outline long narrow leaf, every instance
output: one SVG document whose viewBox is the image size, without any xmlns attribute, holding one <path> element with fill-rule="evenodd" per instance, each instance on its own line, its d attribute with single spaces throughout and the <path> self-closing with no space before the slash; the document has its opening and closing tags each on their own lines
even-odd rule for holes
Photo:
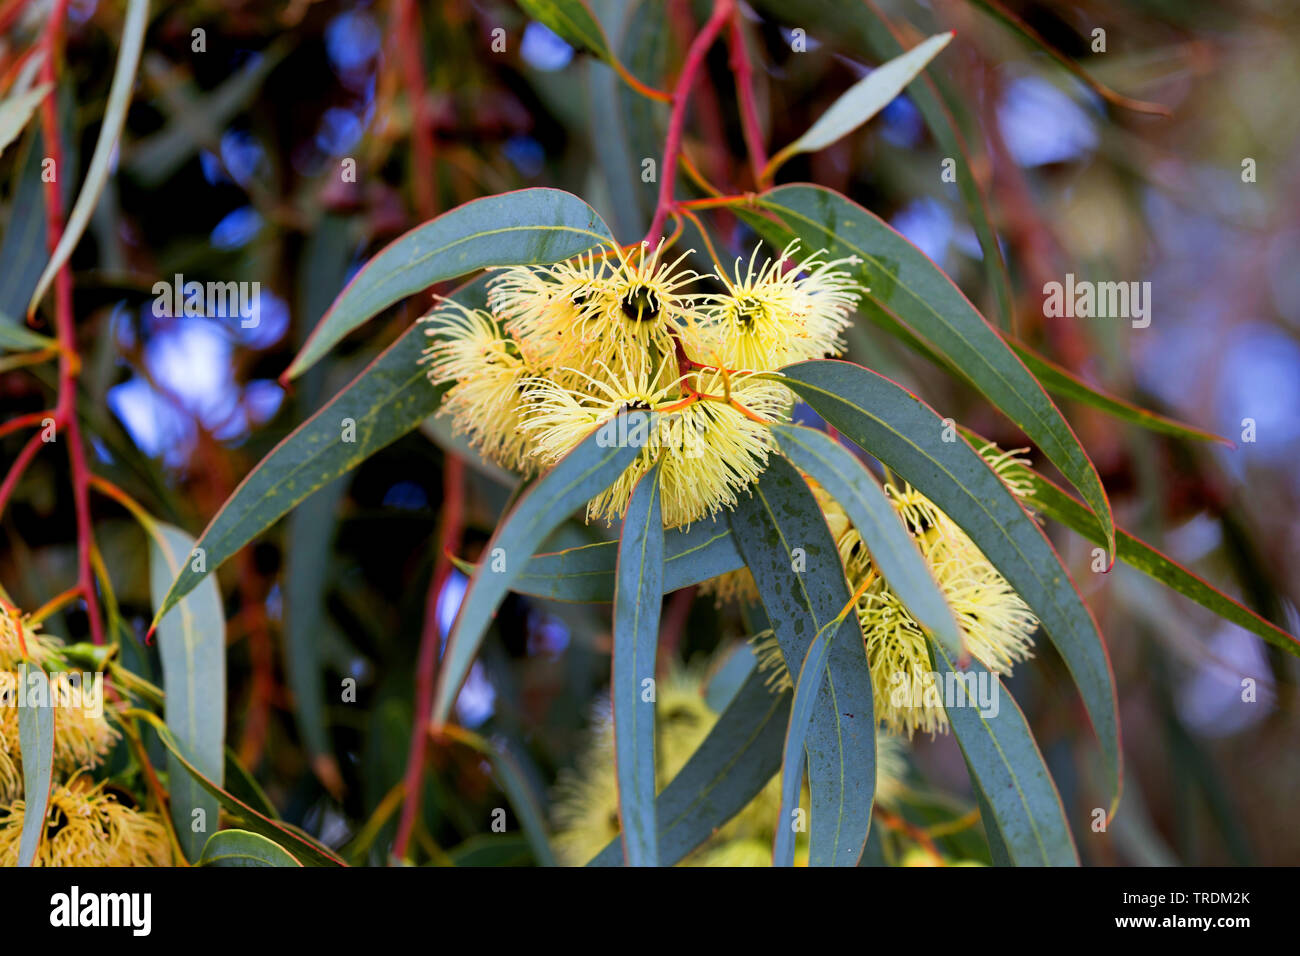
<svg viewBox="0 0 1300 956">
<path fill-rule="evenodd" d="M 1033 375 L 954 283 L 917 248 L 878 217 L 839 194 L 821 187 L 798 185 L 777 188 L 758 197 L 758 207 L 777 214 L 810 249 L 825 249 L 834 257 L 854 256 L 861 260 L 854 270 L 860 281 L 871 289 L 859 308 L 865 312 L 880 310 L 899 320 L 940 353 L 988 399 L 1024 431 L 1080 492 L 1107 532 L 1109 554 L 1113 555 L 1114 528 L 1109 501 L 1095 468 L 1061 414 Z"/>
<path fill-rule="evenodd" d="M 208 580 L 159 621 L 157 632 L 165 688 L 165 720 L 191 763 L 219 785 L 223 783 L 224 764 L 226 682 L 225 669 L 225 619 L 215 577 Z M 174 758 L 169 760 L 171 815 L 187 858 L 197 861 L 210 835 L 217 831 L 218 802 L 181 771 Z M 180 567 L 193 560 L 194 539 L 179 529 L 159 522 L 150 538 L 150 590 L 155 606 L 159 604 Z"/>
<path fill-rule="evenodd" d="M 795 835 L 794 817 L 800 796 L 804 774 L 804 757 L 805 743 L 821 687 L 824 682 L 832 642 L 838 630 L 832 623 L 820 629 L 810 646 L 795 683 L 793 701 L 783 750 L 781 800 L 774 839 L 773 866 L 793 866 L 795 847 Z"/>
<path fill-rule="evenodd" d="M 109 175 L 114 154 L 127 114 L 142 50 L 148 19 L 148 0 L 129 0 L 119 53 L 108 95 L 107 105 L 85 181 L 69 216 L 62 235 L 33 292 L 26 312 L 31 315 L 58 272 L 68 260 L 87 227 Z M 58 175 L 66 175 L 66 170 L 60 170 Z"/>
<path fill-rule="evenodd" d="M 814 152 L 829 146 L 865 123 L 887 106 L 924 70 L 926 66 L 950 41 L 954 34 L 949 32 L 930 37 L 907 52 L 875 68 L 843 94 L 821 115 L 805 133 L 775 154 L 765 170 L 765 181 L 787 159 L 800 153 Z"/>
<path fill-rule="evenodd" d="M 968 764 L 974 785 L 988 806 L 998 834 L 1012 864 L 1019 866 L 1078 866 L 1078 858 L 1057 790 L 1021 710 L 994 675 L 973 659 L 966 670 L 960 673 L 942 647 L 931 643 L 937 683 L 942 682 L 945 709 L 954 734 Z M 987 696 L 972 688 L 988 688 Z"/>
<path fill-rule="evenodd" d="M 741 498 L 731 517 L 733 536 L 753 576 L 790 674 L 797 674 L 816 634 L 844 610 L 850 598 L 838 552 L 817 502 L 803 477 L 783 458 L 773 457 L 749 496 Z M 875 781 L 875 730 L 870 672 L 856 615 L 851 615 L 840 624 L 840 633 L 832 648 L 826 680 L 817 701 L 806 745 L 811 796 L 810 864 L 856 866 L 869 832 Z"/>
<path fill-rule="evenodd" d="M 782 451 L 795 465 L 815 479 L 843 508 L 864 542 L 876 568 L 912 616 L 942 641 L 952 654 L 962 654 L 962 636 L 956 620 L 933 576 L 897 512 L 874 477 L 857 457 L 824 433 L 801 427 L 777 425 L 772 429 Z"/>
<path fill-rule="evenodd" d="M 298 377 L 329 351 L 340 339 L 386 307 L 438 283 L 493 266 L 548 263 L 566 259 L 613 240 L 607 227 L 591 207 L 571 193 L 547 188 L 530 188 L 471 201 L 399 237 L 374 256 L 336 298 L 283 376 L 286 380 Z"/>
<path fill-rule="evenodd" d="M 50 699 L 50 685 L 45 671 L 25 661 L 19 668 L 19 678 L 27 689 L 30 700 L 33 693 L 41 694 L 47 702 L 46 706 L 28 704 L 20 708 L 18 714 L 19 746 L 23 767 L 25 811 L 19 846 L 18 867 L 32 867 L 46 829 L 46 818 L 51 791 L 55 743 L 54 708 Z"/>
<path fill-rule="evenodd" d="M 446 648 L 440 670 L 434 708 L 434 723 L 445 722 L 499 603 L 543 540 L 579 507 L 611 485 L 621 472 L 641 453 L 637 439 L 649 434 L 617 420 L 595 430 L 522 494 L 510 512 L 504 516 L 484 549 L 489 557 L 469 583 Z M 614 429 L 629 441 L 610 441 Z"/>
<path fill-rule="evenodd" d="M 980 455 L 963 440 L 944 441 L 943 419 L 918 398 L 885 378 L 851 363 L 831 361 L 797 363 L 784 369 L 784 381 L 844 435 L 891 468 L 957 522 L 1036 614 L 1070 671 L 1100 741 L 1113 795 L 1112 812 L 1118 801 L 1123 771 L 1114 681 L 1105 647 L 1094 621 L 1045 535 Z"/>
<path fill-rule="evenodd" d="M 535 554 L 510 588 L 515 592 L 558 601 L 581 603 L 610 603 L 614 598 L 618 545 L 616 541 L 592 543 L 559 551 Z M 688 530 L 671 529 L 664 536 L 664 569 L 662 583 L 664 594 L 743 568 L 743 561 L 735 547 L 729 527 L 713 519 L 694 523 Z M 468 574 L 473 574 L 478 565 L 458 560 L 458 566 Z"/>
<path fill-rule="evenodd" d="M 611 694 L 621 830 L 627 863 L 632 866 L 653 866 L 657 864 L 654 694 L 644 694 L 646 680 L 653 687 L 662 595 L 664 538 L 659 479 L 661 466 L 657 463 L 637 482 L 625 516 L 619 548 L 614 605 L 614 645 L 611 663 Z"/>
<path fill-rule="evenodd" d="M 431 386 L 420 360 L 428 342 L 423 326 L 415 324 L 404 333 L 328 403 L 273 448 L 243 480 L 201 534 L 197 546 L 204 551 L 205 563 L 200 569 L 186 562 L 155 616 L 155 621 L 211 572 L 310 495 L 415 428 L 438 409 L 447 388 Z M 458 290 L 454 297 L 468 308 L 481 306 L 485 298 L 485 280 L 479 279 Z"/>
</svg>

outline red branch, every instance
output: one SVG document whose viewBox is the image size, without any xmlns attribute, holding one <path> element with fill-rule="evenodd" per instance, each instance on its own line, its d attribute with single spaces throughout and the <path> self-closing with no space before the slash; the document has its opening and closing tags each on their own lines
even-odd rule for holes
<svg viewBox="0 0 1300 956">
<path fill-rule="evenodd" d="M 85 600 L 92 640 L 96 645 L 105 643 L 91 560 L 93 545 L 93 529 L 89 504 L 89 475 L 76 412 L 76 383 L 81 364 L 76 348 L 70 267 L 66 262 L 56 276 L 54 285 L 55 321 L 60 351 L 58 394 L 54 416 L 56 432 L 61 430 L 68 452 L 77 528 L 78 558 L 78 585 Z M 59 180 L 71 171 L 64 169 L 57 107 L 56 66 L 59 44 L 68 0 L 56 0 L 43 38 L 44 56 L 41 68 L 41 79 L 52 86 L 41 107 L 42 132 L 48 158 L 52 159 L 56 176 L 44 185 L 47 215 L 47 245 L 51 253 L 57 248 L 63 233 L 63 210 Z M 10 478 L 22 469 L 16 463 Z"/>
<path fill-rule="evenodd" d="M 677 165 L 685 119 L 685 111 L 692 85 L 707 52 L 733 10 L 735 0 L 715 0 L 713 12 L 703 28 L 690 45 L 682 71 L 673 93 L 672 105 L 660 177 L 660 190 L 653 218 L 645 240 L 653 246 L 662 238 L 664 222 L 674 205 L 674 190 Z"/>
<path fill-rule="evenodd" d="M 438 602 L 452 569 L 450 555 L 459 551 L 464 522 L 464 462 L 448 451 L 444 459 L 440 544 L 426 601 L 417 665 L 413 724 L 404 784 L 405 795 L 392 853 L 397 860 L 405 857 L 420 807 L 428 737 L 427 730 L 432 711 L 441 640 L 438 613 Z M 414 156 L 415 198 L 418 214 L 428 220 L 438 213 L 434 189 L 434 151 L 432 117 L 429 112 L 420 47 L 420 20 L 413 0 L 398 0 L 396 11 L 405 85 L 412 110 L 412 148 Z"/>
<path fill-rule="evenodd" d="M 767 157 L 753 89 L 753 71 L 749 56 L 739 10 L 732 19 L 729 41 L 731 66 L 734 72 L 742 128 L 754 179 L 755 189 L 759 187 L 762 174 L 767 165 Z"/>
</svg>

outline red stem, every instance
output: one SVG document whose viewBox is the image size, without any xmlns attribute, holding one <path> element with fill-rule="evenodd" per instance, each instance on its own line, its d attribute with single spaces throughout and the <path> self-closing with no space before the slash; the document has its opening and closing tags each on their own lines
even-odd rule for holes
<svg viewBox="0 0 1300 956">
<path fill-rule="evenodd" d="M 731 57 L 730 63 L 734 72 L 742 129 L 749 157 L 755 188 L 759 188 L 761 175 L 767 164 L 767 158 L 753 90 L 753 71 L 744 34 L 740 14 L 738 10 L 732 20 L 729 41 Z"/>
<path fill-rule="evenodd" d="M 464 522 L 464 462 L 448 452 L 444 459 L 440 545 L 426 602 L 417 666 L 413 724 L 404 784 L 405 796 L 394 843 L 393 856 L 399 860 L 405 857 L 419 812 L 428 739 L 427 731 L 432 711 L 441 641 L 437 604 L 453 567 L 449 556 L 459 551 Z M 424 87 L 424 69 L 420 52 L 420 24 L 413 0 L 398 0 L 396 9 L 407 96 L 412 105 L 412 145 L 415 167 L 415 199 L 418 212 L 423 219 L 432 219 L 438 210 L 433 188 L 434 160 L 433 128 Z"/>
<path fill-rule="evenodd" d="M 682 71 L 673 93 L 672 107 L 660 175 L 660 190 L 653 218 L 645 240 L 653 246 L 662 238 L 664 223 L 674 204 L 674 190 L 677 164 L 685 118 L 685 110 L 694 80 L 709 48 L 718 35 L 734 7 L 734 0 L 715 0 L 713 12 L 703 28 L 690 45 Z"/>
<path fill-rule="evenodd" d="M 0 486 L 0 513 L 2 513 L 9 497 L 29 463 L 35 456 L 43 443 L 39 432 L 33 434 L 18 456 L 14 461 Z"/>
<path fill-rule="evenodd" d="M 67 444 L 77 526 L 78 560 L 78 585 L 83 593 L 93 644 L 104 644 L 104 636 L 91 560 L 93 533 L 88 490 L 89 474 L 76 413 L 76 381 L 81 364 L 76 348 L 70 267 L 66 262 L 55 277 L 55 321 L 60 349 L 58 397 L 54 416 L 57 429 L 62 429 Z M 42 130 L 47 157 L 53 160 L 56 177 L 45 185 L 47 216 L 47 246 L 51 253 L 57 248 L 63 232 L 62 197 L 58 180 L 70 171 L 64 169 L 57 108 L 56 58 L 68 0 L 56 0 L 44 36 L 45 55 L 41 68 L 41 79 L 52 87 L 43 101 L 41 111 Z"/>
</svg>

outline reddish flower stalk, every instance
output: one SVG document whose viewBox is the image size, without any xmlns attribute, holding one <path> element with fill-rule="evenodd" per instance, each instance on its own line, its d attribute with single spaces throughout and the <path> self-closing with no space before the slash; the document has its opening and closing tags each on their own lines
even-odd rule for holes
<svg viewBox="0 0 1300 956">
<path fill-rule="evenodd" d="M 660 174 L 660 190 L 653 218 L 645 240 L 653 247 L 662 238 L 664 222 L 674 205 L 674 190 L 678 157 L 680 150 L 689 93 L 708 50 L 718 35 L 734 7 L 734 0 L 715 0 L 713 12 L 703 28 L 690 45 L 682 71 L 673 93 L 672 107 Z"/>
<path fill-rule="evenodd" d="M 76 380 L 80 372 L 80 359 L 76 349 L 70 266 L 66 262 L 56 276 L 54 285 L 55 307 L 54 319 L 60 350 L 58 394 L 54 417 L 56 429 L 67 446 L 76 517 L 78 552 L 78 585 L 85 601 L 92 641 L 98 645 L 105 642 L 92 566 L 93 528 L 90 514 L 88 485 L 90 477 L 76 413 Z M 52 86 L 41 107 L 41 123 L 47 157 L 53 160 L 56 177 L 44 185 L 47 214 L 47 246 L 51 253 L 56 249 L 63 233 L 63 210 L 58 178 L 69 174 L 63 165 L 57 104 L 56 67 L 60 39 L 68 0 L 55 0 L 43 39 L 44 57 L 41 68 L 41 79 Z M 6 480 L 6 487 L 13 483 L 34 454 L 41 436 L 37 433 Z"/>
<path fill-rule="evenodd" d="M 756 188 L 760 187 L 762 173 L 767 165 L 767 158 L 753 90 L 753 71 L 745 38 L 740 15 L 738 10 L 732 19 L 729 41 L 731 66 L 734 72 L 741 123 Z"/>
<path fill-rule="evenodd" d="M 393 847 L 393 856 L 398 859 L 405 857 L 419 812 L 428 740 L 427 728 L 432 711 L 441 640 L 437 609 L 439 600 L 452 569 L 450 555 L 459 551 L 464 522 L 464 462 L 449 451 L 444 459 L 440 546 L 436 554 L 434 570 L 427 597 L 417 664 L 412 734 L 404 780 L 404 800 Z M 398 39 L 401 46 L 407 95 L 412 107 L 412 148 L 414 153 L 417 210 L 422 218 L 428 219 L 437 214 L 436 197 L 433 190 L 434 154 L 432 123 L 424 87 L 424 69 L 420 52 L 420 25 L 417 10 L 412 0 L 399 0 L 397 7 Z"/>
</svg>

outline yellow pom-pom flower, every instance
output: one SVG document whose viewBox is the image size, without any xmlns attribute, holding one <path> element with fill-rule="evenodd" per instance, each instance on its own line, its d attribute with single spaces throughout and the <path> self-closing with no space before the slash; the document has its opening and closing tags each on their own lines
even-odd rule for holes
<svg viewBox="0 0 1300 956">
<path fill-rule="evenodd" d="M 850 323 L 850 317 L 864 290 L 842 266 L 860 262 L 854 257 L 827 261 L 814 254 L 795 266 L 791 262 L 799 247 L 796 240 L 775 260 L 768 260 L 756 270 L 756 248 L 742 275 L 741 260 L 737 259 L 734 277 L 724 274 L 719 276 L 727 292 L 706 297 L 701 308 L 707 318 L 714 360 L 729 368 L 770 370 L 801 360 L 821 358 L 842 352 L 844 344 L 839 335 Z"/>
<path fill-rule="evenodd" d="M 43 836 L 35 860 L 36 866 L 169 866 L 172 858 L 163 822 L 157 815 L 125 805 L 101 783 L 93 785 L 79 778 L 55 789 L 50 797 Z M 0 866 L 16 866 L 26 806 L 20 799 L 7 809 L 0 808 Z"/>
</svg>

